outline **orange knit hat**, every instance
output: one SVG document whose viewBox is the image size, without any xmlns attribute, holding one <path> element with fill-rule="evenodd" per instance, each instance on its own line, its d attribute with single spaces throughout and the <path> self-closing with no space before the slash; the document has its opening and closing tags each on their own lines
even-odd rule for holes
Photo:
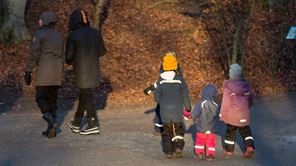
<svg viewBox="0 0 296 166">
<path fill-rule="evenodd" d="M 174 53 L 170 52 L 168 54 L 167 52 L 163 59 L 163 69 L 164 71 L 177 70 L 177 61 L 175 55 L 174 57 Z"/>
</svg>

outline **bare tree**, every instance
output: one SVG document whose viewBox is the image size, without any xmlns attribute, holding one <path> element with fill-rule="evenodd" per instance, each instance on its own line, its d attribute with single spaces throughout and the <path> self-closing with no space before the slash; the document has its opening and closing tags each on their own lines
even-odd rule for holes
<svg viewBox="0 0 296 166">
<path fill-rule="evenodd" d="M 243 67 L 245 56 L 245 52 L 246 42 L 248 38 L 252 23 L 253 12 L 255 5 L 255 0 L 250 0 L 241 2 L 236 0 L 232 0 L 228 3 L 225 4 L 229 6 L 222 6 L 225 5 L 221 1 L 217 1 L 213 0 L 214 5 L 216 6 L 217 12 L 217 17 L 219 24 L 219 30 L 222 35 L 223 44 L 225 52 L 227 56 L 227 61 L 229 65 L 233 63 L 240 63 Z M 226 12 L 225 11 L 226 7 L 227 8 L 232 11 L 233 15 L 229 16 L 228 21 L 225 17 Z M 227 25 L 230 25 L 234 23 L 235 27 L 227 27 Z M 231 20 L 231 24 L 227 23 Z M 228 39 L 232 39 L 231 43 Z"/>
<path fill-rule="evenodd" d="M 1 18 L 3 21 L 2 25 L 0 28 L 0 42 L 6 44 L 15 44 L 20 43 L 31 38 L 26 27 L 24 18 L 26 5 L 26 0 L 4 0 L 0 3 L 2 3 L 3 12 Z"/>
<path fill-rule="evenodd" d="M 104 7 L 105 7 L 108 1 L 109 0 L 94 0 L 94 1 L 96 4 L 96 9 L 94 17 L 94 23 L 93 27 L 97 29 L 100 29 L 101 22 L 101 18 L 104 11 Z"/>
</svg>

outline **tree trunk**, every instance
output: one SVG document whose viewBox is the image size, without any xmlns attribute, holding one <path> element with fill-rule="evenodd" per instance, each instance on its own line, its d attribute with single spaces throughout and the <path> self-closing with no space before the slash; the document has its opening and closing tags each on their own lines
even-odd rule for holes
<svg viewBox="0 0 296 166">
<path fill-rule="evenodd" d="M 101 25 L 101 16 L 104 10 L 104 6 L 105 6 L 108 0 L 99 0 L 97 1 L 98 0 L 94 1 L 96 2 L 96 9 L 94 19 L 94 23 L 93 27 L 97 29 L 100 29 Z"/>
<path fill-rule="evenodd" d="M 3 0 L 2 2 L 3 10 L 3 23 L 0 29 L 0 43 L 9 44 L 17 44 L 29 39 L 30 39 L 30 35 L 26 27 L 24 18 L 26 5 L 26 0 Z"/>
</svg>

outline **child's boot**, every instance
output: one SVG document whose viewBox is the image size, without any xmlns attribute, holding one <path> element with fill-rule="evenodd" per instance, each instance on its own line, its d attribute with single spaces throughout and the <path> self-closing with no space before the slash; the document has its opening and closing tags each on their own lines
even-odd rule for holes
<svg viewBox="0 0 296 166">
<path fill-rule="evenodd" d="M 180 149 L 176 149 L 176 153 L 175 151 L 176 154 L 176 158 L 182 158 L 183 156 L 182 150 Z"/>
<path fill-rule="evenodd" d="M 214 159 L 214 155 L 210 154 L 207 156 L 207 160 L 210 161 L 212 161 Z"/>
<path fill-rule="evenodd" d="M 202 160 L 203 158 L 203 153 L 198 153 L 200 154 L 196 154 L 196 159 L 198 160 Z"/>
<path fill-rule="evenodd" d="M 226 158 L 228 158 L 232 156 L 233 154 L 233 152 L 225 151 L 224 153 Z"/>
<path fill-rule="evenodd" d="M 248 146 L 246 149 L 245 154 L 244 152 L 244 157 L 247 158 L 252 158 L 252 157 L 254 153 L 254 148 L 252 146 Z"/>
<path fill-rule="evenodd" d="M 168 159 L 172 159 L 173 158 L 173 154 L 169 154 L 171 153 L 167 154 L 166 155 Z"/>
</svg>

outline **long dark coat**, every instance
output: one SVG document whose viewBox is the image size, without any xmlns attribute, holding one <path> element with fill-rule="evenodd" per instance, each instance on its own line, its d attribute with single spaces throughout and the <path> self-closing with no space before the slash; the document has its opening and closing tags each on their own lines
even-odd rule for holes
<svg viewBox="0 0 296 166">
<path fill-rule="evenodd" d="M 101 32 L 93 28 L 89 27 L 89 25 L 84 23 L 82 16 L 78 9 L 71 14 L 70 19 L 70 27 L 71 31 L 68 36 L 66 47 L 66 62 L 73 65 L 75 81 L 75 85 L 79 88 L 92 88 L 96 87 L 100 85 L 100 68 L 99 57 L 104 55 L 106 51 L 102 37 Z"/>
</svg>

